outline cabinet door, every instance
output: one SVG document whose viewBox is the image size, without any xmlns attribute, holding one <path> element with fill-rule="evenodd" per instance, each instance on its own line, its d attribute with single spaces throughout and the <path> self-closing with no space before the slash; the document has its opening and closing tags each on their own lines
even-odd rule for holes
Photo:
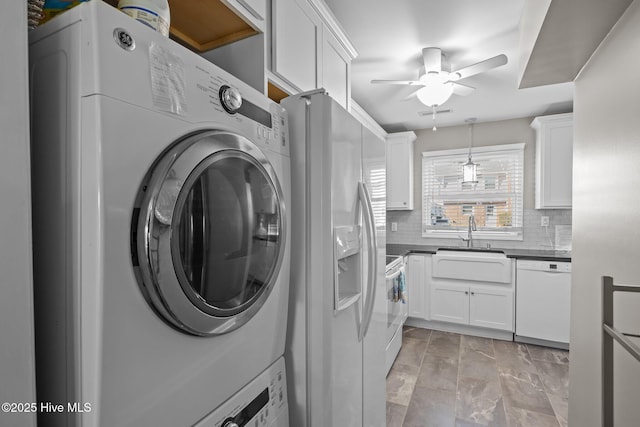
<svg viewBox="0 0 640 427">
<path fill-rule="evenodd" d="M 299 90 L 305 91 L 317 88 L 318 50 L 318 44 L 321 28 L 321 24 L 318 17 L 309 4 L 303 0 L 272 0 L 272 63 L 272 72 Z"/>
<path fill-rule="evenodd" d="M 409 255 L 406 268 L 408 297 L 408 302 L 409 316 L 423 319 L 427 318 L 425 306 L 425 256 L 421 255 Z"/>
<path fill-rule="evenodd" d="M 411 132 L 406 136 L 390 136 L 387 140 L 387 210 L 412 210 L 414 206 L 413 189 L 413 142 L 416 136 Z"/>
<path fill-rule="evenodd" d="M 572 114 L 565 114 L 535 118 L 533 125 L 537 132 L 536 145 L 536 209 L 552 209 L 556 208 L 569 209 L 572 205 L 572 181 L 573 125 Z"/>
<path fill-rule="evenodd" d="M 350 94 L 350 59 L 346 51 L 335 36 L 327 29 L 327 28 L 323 28 L 323 48 L 322 63 L 321 86 L 325 88 L 329 95 L 333 98 L 346 109 L 348 109 Z"/>
<path fill-rule="evenodd" d="M 431 304 L 430 311 L 432 320 L 454 323 L 465 324 L 469 324 L 469 287 L 463 285 L 431 283 Z"/>
<path fill-rule="evenodd" d="M 473 326 L 477 326 L 494 329 L 513 331 L 513 308 L 514 304 L 513 297 L 513 292 L 510 290 L 478 288 L 470 287 L 469 310 L 469 324 Z"/>
<path fill-rule="evenodd" d="M 234 12 L 242 17 L 256 29 L 262 33 L 266 32 L 266 0 L 220 0 L 226 5 L 234 11 Z"/>
</svg>

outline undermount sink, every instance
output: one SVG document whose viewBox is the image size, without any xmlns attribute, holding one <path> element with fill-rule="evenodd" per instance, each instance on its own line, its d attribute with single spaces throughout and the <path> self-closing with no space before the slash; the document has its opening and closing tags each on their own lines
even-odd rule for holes
<svg viewBox="0 0 640 427">
<path fill-rule="evenodd" d="M 478 248 L 456 247 L 440 247 L 436 250 L 439 251 L 453 251 L 472 252 L 476 252 L 497 253 L 504 254 L 504 251 L 499 249 L 483 248 Z"/>
<path fill-rule="evenodd" d="M 475 248 L 440 248 L 432 257 L 432 276 L 446 279 L 501 283 L 510 283 L 512 278 L 511 260 L 507 257 L 503 251 L 498 250 Z"/>
</svg>

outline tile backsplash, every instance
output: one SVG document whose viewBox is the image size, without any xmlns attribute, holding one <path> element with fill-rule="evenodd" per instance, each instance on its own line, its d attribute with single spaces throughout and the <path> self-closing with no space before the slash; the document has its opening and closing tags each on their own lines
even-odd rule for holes
<svg viewBox="0 0 640 427">
<path fill-rule="evenodd" d="M 554 209 L 548 210 L 524 209 L 524 225 L 523 240 L 519 241 L 507 240 L 494 240 L 474 239 L 477 246 L 484 246 L 488 243 L 493 247 L 511 249 L 560 250 L 567 250 L 567 232 L 570 228 L 572 223 L 572 211 L 568 209 L 558 210 Z M 387 229 L 386 240 L 388 244 L 414 244 L 444 246 L 460 246 L 464 243 L 459 239 L 423 238 L 421 232 L 422 213 L 420 207 L 411 211 L 387 211 Z M 549 227 L 544 227 L 540 225 L 542 216 L 549 216 Z M 393 232 L 391 226 L 393 222 L 397 223 L 397 231 Z M 556 240 L 556 229 L 561 234 Z M 566 227 L 555 227 L 558 225 Z"/>
</svg>

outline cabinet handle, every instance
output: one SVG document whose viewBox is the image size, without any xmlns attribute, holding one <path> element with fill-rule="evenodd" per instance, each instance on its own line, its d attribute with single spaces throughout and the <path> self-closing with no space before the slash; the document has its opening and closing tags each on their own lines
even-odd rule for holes
<svg viewBox="0 0 640 427">
<path fill-rule="evenodd" d="M 475 292 L 472 291 L 471 294 L 472 296 L 475 295 Z"/>
<path fill-rule="evenodd" d="M 467 291 L 465 291 L 465 295 L 469 295 L 469 292 Z"/>
</svg>

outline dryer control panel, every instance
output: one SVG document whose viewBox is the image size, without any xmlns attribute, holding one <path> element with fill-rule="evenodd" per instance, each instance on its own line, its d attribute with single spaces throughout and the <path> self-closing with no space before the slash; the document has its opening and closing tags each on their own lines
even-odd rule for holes
<svg viewBox="0 0 640 427">
<path fill-rule="evenodd" d="M 282 107 L 240 80 L 227 74 L 212 64 L 206 63 L 195 66 L 187 71 L 191 71 L 191 78 L 187 80 L 192 83 L 190 88 L 187 83 L 186 94 L 186 99 L 191 104 L 185 114 L 197 120 L 210 120 L 223 123 L 235 128 L 258 145 L 288 156 L 289 152 L 288 124 L 286 111 Z"/>
<path fill-rule="evenodd" d="M 245 387 L 230 398 L 223 404 L 196 424 L 194 427 L 289 427 L 285 369 L 284 357 L 283 356 Z"/>
</svg>

